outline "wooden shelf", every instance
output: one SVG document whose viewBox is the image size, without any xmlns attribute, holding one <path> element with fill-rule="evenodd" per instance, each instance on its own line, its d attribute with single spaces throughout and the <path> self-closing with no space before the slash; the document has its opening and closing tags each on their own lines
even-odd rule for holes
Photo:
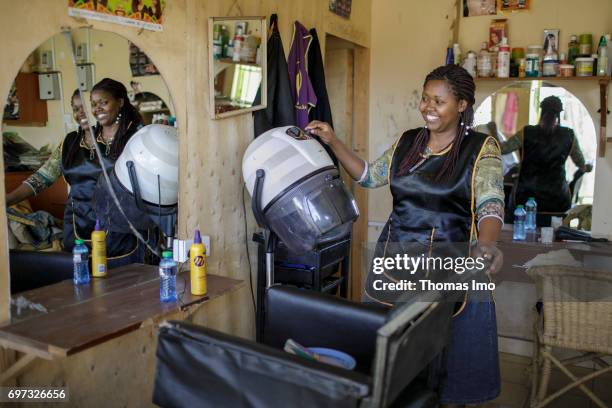
<svg viewBox="0 0 612 408">
<path fill-rule="evenodd" d="M 591 81 L 600 82 L 598 81 L 609 82 L 611 79 L 611 77 L 602 77 L 598 76 L 582 77 L 572 76 L 574 77 L 530 77 L 520 78 L 514 77 L 508 78 L 486 77 L 479 77 L 475 78 L 475 82 L 518 82 L 522 82 L 535 80 L 540 81 Z"/>
<path fill-rule="evenodd" d="M 240 65 L 255 66 L 260 67 L 260 64 L 252 63 L 254 62 L 236 61 L 231 60 L 233 59 L 227 58 L 221 58 L 214 61 L 220 62 L 226 64 Z"/>
</svg>

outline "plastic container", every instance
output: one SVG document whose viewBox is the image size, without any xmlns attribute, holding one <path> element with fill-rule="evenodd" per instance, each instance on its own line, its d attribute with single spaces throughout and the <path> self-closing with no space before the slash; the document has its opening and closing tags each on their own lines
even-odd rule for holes
<svg viewBox="0 0 612 408">
<path fill-rule="evenodd" d="M 568 62 L 569 65 L 573 65 L 575 63 L 575 59 L 579 56 L 579 46 L 578 42 L 577 37 L 576 35 L 571 35 L 569 44 L 568 45 L 568 52 L 567 56 Z"/>
<path fill-rule="evenodd" d="M 592 34 L 581 34 L 579 37 L 579 55 L 584 56 L 588 56 L 592 54 Z"/>
<path fill-rule="evenodd" d="M 588 77 L 593 75 L 594 58 L 590 57 L 580 57 L 575 59 L 576 65 L 576 76 L 581 77 Z"/>
<path fill-rule="evenodd" d="M 574 66 L 569 64 L 563 64 L 559 65 L 559 76 L 562 77 L 570 77 L 574 76 Z"/>
<path fill-rule="evenodd" d="M 514 213 L 513 236 L 513 240 L 518 241 L 522 241 L 526 240 L 526 231 L 525 227 L 526 213 L 524 209 L 523 210 L 523 205 L 518 205 L 515 210 Z"/>
<path fill-rule="evenodd" d="M 547 60 L 543 62 L 543 67 L 542 76 L 547 77 L 553 77 L 558 76 L 559 68 L 559 62 L 556 60 Z"/>
<path fill-rule="evenodd" d="M 206 271 L 207 267 L 206 262 L 206 249 L 202 242 L 199 230 L 195 230 L 194 239 L 189 251 L 190 265 L 191 294 L 201 296 L 207 294 L 207 286 Z"/>
<path fill-rule="evenodd" d="M 477 69 L 478 77 L 486 78 L 487 77 L 491 77 L 492 71 L 492 67 L 491 54 L 485 49 L 481 49 L 477 59 Z"/>
<path fill-rule="evenodd" d="M 445 65 L 453 65 L 454 63 L 454 57 L 453 48 L 448 46 L 445 61 Z"/>
<path fill-rule="evenodd" d="M 539 64 L 540 58 L 538 54 L 527 54 L 525 62 L 525 76 L 528 77 L 538 77 L 539 75 Z"/>
<path fill-rule="evenodd" d="M 497 77 L 502 78 L 508 78 L 510 75 L 510 48 L 507 43 L 507 39 L 503 38 L 501 44 L 500 42 L 497 58 Z"/>
<path fill-rule="evenodd" d="M 172 258 L 172 251 L 163 251 L 161 260 L 159 265 L 160 285 L 160 298 L 161 302 L 173 302 L 177 300 L 176 283 L 177 263 Z"/>
<path fill-rule="evenodd" d="M 456 44 L 453 44 L 453 56 L 454 64 L 457 65 L 461 65 L 462 61 L 462 54 L 460 46 L 458 43 L 454 43 Z"/>
<path fill-rule="evenodd" d="M 99 220 L 96 220 L 95 228 L 91 235 L 92 253 L 92 277 L 107 277 L 107 265 L 106 242 L 106 232 L 101 228 Z"/>
<path fill-rule="evenodd" d="M 534 197 L 530 197 L 525 205 L 526 214 L 525 227 L 526 230 L 536 230 L 536 220 L 537 208 L 537 204 Z"/>
<path fill-rule="evenodd" d="M 608 76 L 608 57 L 609 59 L 608 50 L 609 45 L 606 38 L 603 34 L 599 43 L 598 51 L 597 70 L 597 76 Z"/>
<path fill-rule="evenodd" d="M 464 69 L 466 69 L 468 72 L 472 77 L 476 77 L 477 61 L 477 57 L 475 52 L 473 51 L 469 51 L 466 56 L 464 60 L 462 65 Z"/>
<path fill-rule="evenodd" d="M 89 284 L 90 280 L 88 265 L 88 259 L 89 251 L 83 240 L 77 239 L 73 248 L 73 281 L 75 285 Z"/>
</svg>

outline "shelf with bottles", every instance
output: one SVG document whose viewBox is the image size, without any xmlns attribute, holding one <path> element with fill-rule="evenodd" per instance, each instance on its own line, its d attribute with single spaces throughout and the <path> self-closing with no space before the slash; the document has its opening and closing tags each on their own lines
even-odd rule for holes
<svg viewBox="0 0 612 408">
<path fill-rule="evenodd" d="M 473 79 L 477 82 L 482 81 L 505 82 L 526 81 L 530 81 L 534 80 L 541 81 L 570 81 L 574 80 L 581 81 L 602 81 L 607 84 L 612 78 L 612 77 L 608 76 L 573 76 L 569 77 L 553 76 L 540 76 L 538 77 L 510 77 L 506 78 L 492 77 L 477 77 Z"/>
</svg>

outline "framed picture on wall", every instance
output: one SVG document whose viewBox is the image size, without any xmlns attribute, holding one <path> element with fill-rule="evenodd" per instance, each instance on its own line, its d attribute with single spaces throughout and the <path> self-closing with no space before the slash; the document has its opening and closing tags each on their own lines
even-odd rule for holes
<svg viewBox="0 0 612 408">
<path fill-rule="evenodd" d="M 529 9 L 529 4 L 530 0 L 499 0 L 499 10 L 503 12 L 504 11 L 521 11 Z"/>
<path fill-rule="evenodd" d="M 351 13 L 352 0 L 329 0 L 329 7 L 330 11 L 342 17 L 349 18 Z"/>
<path fill-rule="evenodd" d="M 496 15 L 496 0 L 463 0 L 463 16 L 468 17 L 490 15 Z"/>
</svg>

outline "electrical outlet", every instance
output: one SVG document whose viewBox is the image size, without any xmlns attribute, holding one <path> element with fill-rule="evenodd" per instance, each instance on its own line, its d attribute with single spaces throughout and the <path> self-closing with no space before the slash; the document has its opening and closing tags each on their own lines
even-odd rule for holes
<svg viewBox="0 0 612 408">
<path fill-rule="evenodd" d="M 173 242 L 173 259 L 178 262 L 185 262 L 189 261 L 189 250 L 193 242 L 192 238 L 188 240 L 184 240 L 175 239 Z M 206 255 L 211 257 L 211 245 L 210 236 L 204 235 L 201 236 L 202 242 L 206 249 Z"/>
<path fill-rule="evenodd" d="M 204 245 L 206 249 L 206 254 L 209 258 L 211 255 L 211 243 L 210 236 L 206 235 L 204 235 L 200 238 L 202 238 L 202 242 Z"/>
<path fill-rule="evenodd" d="M 177 262 L 187 262 L 189 259 L 188 253 L 192 240 L 181 240 L 175 239 L 173 242 L 173 259 Z"/>
</svg>

